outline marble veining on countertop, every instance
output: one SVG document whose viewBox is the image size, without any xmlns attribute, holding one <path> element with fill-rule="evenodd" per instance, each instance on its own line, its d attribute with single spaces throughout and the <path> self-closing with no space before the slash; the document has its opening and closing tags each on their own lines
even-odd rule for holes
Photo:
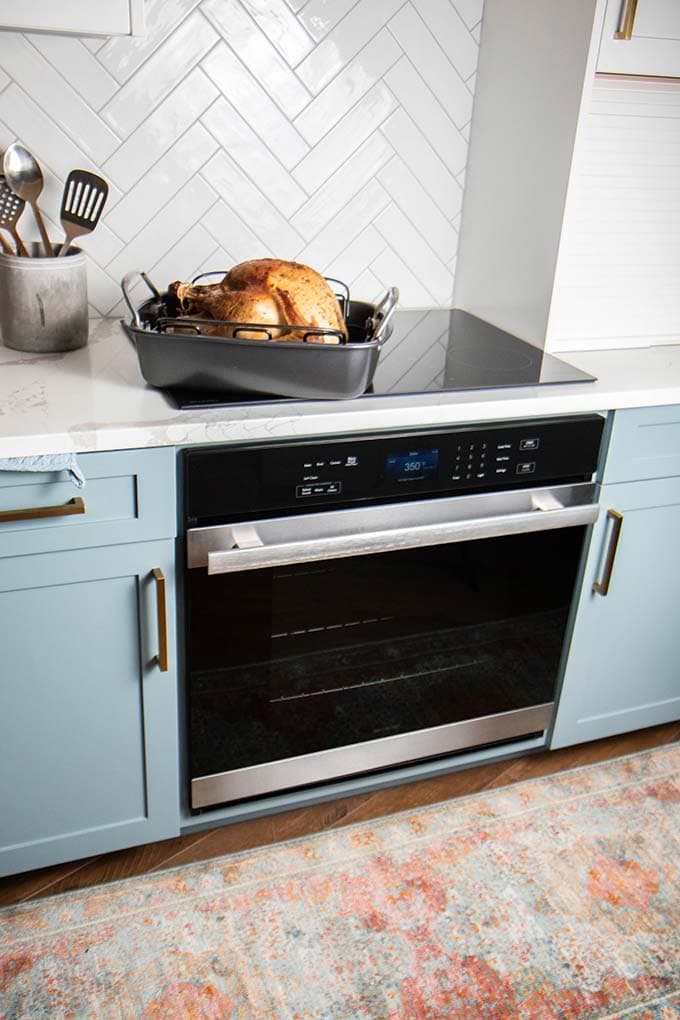
<svg viewBox="0 0 680 1020">
<path fill-rule="evenodd" d="M 560 353 L 561 358 L 597 377 L 596 382 L 357 399 L 353 401 L 306 401 L 181 412 L 170 404 L 163 394 L 147 385 L 141 374 L 134 348 L 117 319 L 91 320 L 89 344 L 80 350 L 50 355 L 25 354 L 0 346 L 0 457 L 25 456 L 75 451 L 82 452 L 159 446 L 244 441 L 495 420 L 680 403 L 680 345 Z"/>
</svg>

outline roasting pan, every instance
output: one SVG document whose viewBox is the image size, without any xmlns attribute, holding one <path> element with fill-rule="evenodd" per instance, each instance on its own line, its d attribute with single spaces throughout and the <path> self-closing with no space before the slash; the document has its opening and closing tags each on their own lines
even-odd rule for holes
<svg viewBox="0 0 680 1020">
<path fill-rule="evenodd" d="M 300 340 L 282 342 L 271 339 L 272 325 L 233 323 L 218 320 L 179 316 L 176 298 L 167 292 L 161 293 L 144 272 L 136 270 L 126 274 L 121 283 L 124 298 L 131 314 L 131 320 L 122 324 L 135 346 L 143 376 L 148 383 L 159 388 L 184 388 L 230 393 L 252 393 L 306 399 L 347 399 L 361 395 L 370 387 L 382 346 L 392 333 L 392 318 L 399 297 L 397 288 L 390 288 L 378 304 L 352 300 L 347 287 L 339 281 L 327 280 L 336 292 L 348 331 L 347 341 L 338 331 L 300 326 L 283 326 L 285 330 L 299 333 Z M 203 335 L 200 329 L 217 322 L 262 334 L 262 339 L 225 338 Z M 138 307 L 134 307 L 130 293 L 131 287 L 140 277 L 153 295 Z M 224 276 L 226 271 L 203 274 L 193 280 L 194 284 L 209 276 Z M 310 337 L 326 335 L 330 343 L 308 342 Z"/>
</svg>

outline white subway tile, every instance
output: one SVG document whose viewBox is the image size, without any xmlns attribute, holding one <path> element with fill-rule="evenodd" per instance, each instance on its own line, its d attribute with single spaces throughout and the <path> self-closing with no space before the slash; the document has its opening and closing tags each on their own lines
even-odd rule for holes
<svg viewBox="0 0 680 1020">
<path fill-rule="evenodd" d="M 156 112 L 157 107 L 171 94 L 178 82 L 185 78 L 218 40 L 217 34 L 205 18 L 197 11 L 188 17 L 165 42 L 162 49 L 154 53 L 132 77 L 118 91 L 115 96 L 101 111 L 102 119 L 125 138 Z"/>
<path fill-rule="evenodd" d="M 68 78 L 73 87 L 89 106 L 98 111 L 117 92 L 118 84 L 92 53 L 83 44 L 82 40 L 74 37 L 48 33 L 35 33 L 27 36 L 28 40 L 52 65 L 63 73 L 68 72 Z"/>
<path fill-rule="evenodd" d="M 310 99 L 309 93 L 303 84 L 237 0 L 203 0 L 202 10 L 269 95 L 290 118 L 296 115 Z"/>
<path fill-rule="evenodd" d="M 291 66 L 295 66 L 307 55 L 314 46 L 314 42 L 301 23 L 290 10 L 283 0 L 241 0 L 242 5 L 252 17 L 269 41 Z"/>
<path fill-rule="evenodd" d="M 408 58 L 403 56 L 396 65 L 387 72 L 385 81 L 400 102 L 402 108 L 418 126 L 434 149 L 447 166 L 454 172 L 464 166 L 467 156 L 467 143 L 460 133 L 458 129 Z"/>
<path fill-rule="evenodd" d="M 202 62 L 202 67 L 225 97 L 240 112 L 246 116 L 251 127 L 272 150 L 285 168 L 290 169 L 308 153 L 309 147 L 296 128 L 273 101 L 254 76 L 240 61 L 226 43 L 220 42 Z"/>
<path fill-rule="evenodd" d="M 400 293 L 400 306 L 407 307 L 420 307 L 437 305 L 434 297 L 415 276 L 407 264 L 387 246 L 374 260 L 370 267 L 385 289 L 394 286 L 398 286 Z"/>
<path fill-rule="evenodd" d="M 317 145 L 300 163 L 293 172 L 296 179 L 309 194 L 315 191 L 330 177 L 336 167 L 347 159 L 385 120 L 396 105 L 395 99 L 385 86 L 379 81 L 358 103 Z"/>
<path fill-rule="evenodd" d="M 188 130 L 196 120 L 216 98 L 219 93 L 201 69 L 194 69 L 144 123 L 128 136 L 115 153 L 105 164 L 104 169 L 122 189 L 130 189 L 168 150 L 179 136 Z"/>
<path fill-rule="evenodd" d="M 318 94 L 331 80 L 380 30 L 403 4 L 403 0 L 361 0 L 347 14 L 343 19 L 316 47 L 297 67 L 297 73 L 313 94 Z"/>
<path fill-rule="evenodd" d="M 415 0 L 414 6 L 436 40 L 440 40 L 444 45 L 448 60 L 453 64 L 461 78 L 466 79 L 476 70 L 478 53 L 478 47 L 466 24 L 450 0 Z"/>
<path fill-rule="evenodd" d="M 442 98 L 447 112 L 458 127 L 462 126 L 469 121 L 472 109 L 472 95 L 451 61 L 412 6 L 407 3 L 390 22 L 390 29 L 433 93 Z"/>
<path fill-rule="evenodd" d="M 145 0 L 144 8 L 145 24 L 145 33 L 140 36 L 121 36 L 100 40 L 96 51 L 98 60 L 120 84 L 126 82 L 170 35 L 181 22 L 189 16 L 201 0 Z"/>
<path fill-rule="evenodd" d="M 371 180 L 348 202 L 343 211 L 334 217 L 300 253 L 300 260 L 314 267 L 323 266 L 330 275 L 335 275 L 333 263 L 336 258 L 347 246 L 378 214 L 390 201 L 389 196 L 377 181 Z"/>
<path fill-rule="evenodd" d="M 375 303 L 381 299 L 385 293 L 386 289 L 370 269 L 364 269 L 357 277 L 347 280 L 352 296 L 359 300 Z"/>
<path fill-rule="evenodd" d="M 81 166 L 99 171 L 99 164 L 93 162 L 87 154 L 71 140 L 49 114 L 44 111 L 33 98 L 12 82 L 0 95 L 0 116 L 7 127 L 9 142 L 19 141 L 33 152 L 43 168 L 47 188 L 48 170 L 62 181 L 72 167 Z"/>
<path fill-rule="evenodd" d="M 136 235 L 133 241 L 126 244 L 122 252 L 105 267 L 113 278 L 122 277 L 125 273 L 134 268 L 147 269 L 155 265 L 163 253 L 168 251 L 194 226 L 216 201 L 216 195 L 207 182 L 200 177 L 196 177 L 181 189 L 170 207 L 170 216 L 164 208 Z"/>
<path fill-rule="evenodd" d="M 150 276 L 158 282 L 158 286 L 165 288 L 171 282 L 178 279 L 186 281 L 192 279 L 206 260 L 210 262 L 217 249 L 217 244 L 202 224 L 198 223 L 187 229 L 169 249 L 159 249 L 160 256 L 150 269 Z"/>
<path fill-rule="evenodd" d="M 125 195 L 116 205 L 107 218 L 109 226 L 125 241 L 131 241 L 142 227 L 149 222 L 198 171 L 217 149 L 217 141 L 198 123 L 194 123 L 163 156 Z"/>
<path fill-rule="evenodd" d="M 95 314 L 102 316 L 108 315 L 113 307 L 120 302 L 122 294 L 119 284 L 99 265 L 93 259 L 87 259 L 86 266 L 88 301 Z M 120 314 L 128 321 L 131 315 L 124 305 L 125 311 L 121 310 Z M 143 300 L 143 295 L 139 300 Z"/>
<path fill-rule="evenodd" d="M 204 268 L 226 270 L 233 262 L 270 255 L 302 260 L 346 280 L 361 299 L 376 300 L 393 283 L 401 287 L 403 307 L 449 302 L 455 266 L 482 0 L 145 0 L 145 36 L 98 39 L 0 33 L 0 147 L 18 138 L 36 153 L 44 168 L 42 203 L 52 236 L 61 237 L 58 215 L 64 179 L 71 166 L 89 167 L 110 180 L 109 200 L 97 230 L 82 242 L 88 258 L 93 313 L 122 308 L 119 277 L 135 266 L 160 273 L 159 286 Z M 649 106 L 649 97 L 635 89 L 621 99 L 609 88 L 600 103 L 609 119 L 624 108 Z M 673 167 L 671 158 L 651 175 L 641 174 L 642 189 L 668 185 Z M 638 264 L 646 268 L 650 254 L 644 244 L 655 213 L 647 202 L 648 223 L 639 225 Z M 27 210 L 23 228 L 29 240 L 38 236 Z M 616 241 L 607 248 L 613 259 L 629 255 Z M 421 335 L 416 341 L 425 352 L 431 337 Z M 676 108 L 665 98 L 670 119 Z M 580 254 L 578 232 L 571 242 Z M 608 210 L 599 203 L 604 225 Z M 567 287 L 582 286 L 570 277 Z"/>
<path fill-rule="evenodd" d="M 89 51 L 94 54 L 100 51 L 106 42 L 106 39 L 101 37 L 83 37 L 82 41 Z"/>
<path fill-rule="evenodd" d="M 119 143 L 119 139 L 92 109 L 83 100 L 63 76 L 22 36 L 17 33 L 3 33 L 1 58 L 4 71 L 12 78 L 14 83 L 24 89 L 47 116 L 57 125 L 95 162 L 100 163 L 112 153 Z"/>
<path fill-rule="evenodd" d="M 456 8 L 457 12 L 469 29 L 479 26 L 482 19 L 483 11 L 483 0 L 453 0 L 453 6 Z M 416 0 L 417 5 L 420 9 L 428 3 L 428 0 Z"/>
<path fill-rule="evenodd" d="M 210 210 L 210 215 L 205 224 L 207 230 L 223 250 L 227 250 L 231 257 L 227 262 L 219 265 L 215 264 L 212 268 L 220 268 L 224 266 L 228 269 L 233 264 L 259 257 L 265 257 L 272 254 L 271 249 L 265 240 L 259 237 L 245 224 L 236 211 L 220 199 Z"/>
<path fill-rule="evenodd" d="M 437 256 L 422 235 L 395 204 L 391 203 L 387 208 L 374 219 L 374 224 L 391 248 L 406 261 L 409 259 L 414 268 L 414 273 L 434 296 L 438 303 L 449 303 L 452 296 L 453 282 L 447 267 Z"/>
<path fill-rule="evenodd" d="M 315 144 L 350 110 L 399 58 L 401 51 L 395 40 L 387 30 L 382 30 L 335 78 L 307 107 L 294 121 L 296 127 L 309 144 Z"/>
<path fill-rule="evenodd" d="M 299 11 L 299 18 L 313 38 L 318 41 L 324 38 L 358 2 L 358 0 L 294 0 Z M 293 0 L 289 0 L 289 4 L 293 5 Z"/>
<path fill-rule="evenodd" d="M 219 281 L 231 268 L 237 261 L 232 253 L 226 250 L 225 248 L 214 235 L 215 234 L 206 227 L 206 229 L 216 242 L 216 247 L 210 253 L 196 268 L 194 275 L 192 279 L 204 273 L 209 274 L 217 273 L 219 275 L 207 276 L 199 282 L 206 283 Z M 223 205 L 220 201 L 216 205 Z M 212 223 L 212 217 L 209 222 Z"/>
<path fill-rule="evenodd" d="M 304 203 L 306 194 L 230 103 L 225 98 L 219 98 L 202 117 L 202 122 L 222 147 L 270 200 L 269 201 L 287 218 Z"/>
<path fill-rule="evenodd" d="M 453 175 L 429 144 L 412 120 L 403 110 L 399 109 L 386 120 L 381 129 L 403 160 L 444 214 L 449 218 L 456 214 L 461 204 L 461 189 Z"/>
<path fill-rule="evenodd" d="M 348 283 L 367 271 L 372 261 L 383 251 L 386 246 L 385 240 L 373 226 L 369 225 L 362 230 L 342 251 L 333 258 L 332 264 L 323 264 L 323 270 L 327 272 L 332 271 L 336 278 Z"/>
<path fill-rule="evenodd" d="M 458 232 L 441 211 L 400 157 L 396 156 L 378 173 L 378 178 L 402 211 L 427 240 L 430 246 L 442 261 L 446 261 L 456 249 Z"/>
<path fill-rule="evenodd" d="M 292 259 L 302 246 L 302 240 L 290 223 L 253 183 L 250 179 L 225 152 L 217 152 L 203 170 L 203 174 L 215 190 L 228 205 L 232 206 L 269 249 L 269 253 L 279 258 Z"/>
<path fill-rule="evenodd" d="M 380 169 L 389 160 L 393 153 L 391 146 L 379 132 L 371 135 L 365 143 L 344 162 L 312 196 L 291 219 L 291 223 L 308 243 L 347 203 Z"/>
<path fill-rule="evenodd" d="M 77 241 L 78 246 L 82 247 L 87 253 L 89 260 L 95 261 L 101 266 L 105 266 L 113 260 L 125 247 L 125 242 L 108 226 L 108 207 L 104 208 L 101 219 L 94 232 Z"/>
<path fill-rule="evenodd" d="M 4 153 L 4 149 L 16 139 L 16 133 L 10 129 L 8 125 L 1 120 L 0 121 L 0 153 Z"/>
</svg>

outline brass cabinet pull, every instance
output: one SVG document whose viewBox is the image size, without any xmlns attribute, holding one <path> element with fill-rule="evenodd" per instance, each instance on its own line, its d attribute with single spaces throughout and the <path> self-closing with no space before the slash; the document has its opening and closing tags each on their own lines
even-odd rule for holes
<svg viewBox="0 0 680 1020">
<path fill-rule="evenodd" d="M 623 519 L 623 515 L 614 509 L 607 510 L 607 516 L 613 523 L 604 569 L 603 580 L 594 582 L 592 586 L 592 591 L 604 597 L 607 596 L 610 586 L 614 562 L 616 555 Z"/>
<path fill-rule="evenodd" d="M 159 650 L 155 660 L 157 663 L 160 671 L 164 672 L 168 670 L 168 645 L 166 599 L 166 580 L 162 571 L 160 568 L 154 568 L 152 572 L 156 583 L 158 635 L 159 641 Z"/>
<path fill-rule="evenodd" d="M 86 513 L 86 507 L 84 501 L 81 497 L 75 497 L 66 504 L 0 511 L 0 523 L 60 517 Z"/>
<path fill-rule="evenodd" d="M 614 39 L 630 41 L 632 38 L 638 0 L 626 0 L 623 4 L 618 29 L 614 34 Z"/>
</svg>

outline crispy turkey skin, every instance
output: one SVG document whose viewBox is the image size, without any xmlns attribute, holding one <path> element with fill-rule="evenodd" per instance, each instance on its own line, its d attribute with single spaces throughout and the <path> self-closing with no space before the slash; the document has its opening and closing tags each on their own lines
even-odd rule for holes
<svg viewBox="0 0 680 1020">
<path fill-rule="evenodd" d="M 275 259 L 259 259 L 242 263 L 232 268 L 218 284 L 193 285 L 177 281 L 170 284 L 168 290 L 178 301 L 179 315 L 222 320 L 232 323 L 259 324 L 283 328 L 268 330 L 272 339 L 287 341 L 301 341 L 301 334 L 284 328 L 294 325 L 336 330 L 346 339 L 347 331 L 336 296 L 327 282 L 317 271 L 303 264 Z M 241 339 L 267 339 L 261 331 L 243 330 L 236 325 L 217 324 L 201 326 L 201 332 L 207 335 L 231 337 L 236 335 Z M 337 337 L 307 336 L 308 342 L 338 342 Z"/>
</svg>

